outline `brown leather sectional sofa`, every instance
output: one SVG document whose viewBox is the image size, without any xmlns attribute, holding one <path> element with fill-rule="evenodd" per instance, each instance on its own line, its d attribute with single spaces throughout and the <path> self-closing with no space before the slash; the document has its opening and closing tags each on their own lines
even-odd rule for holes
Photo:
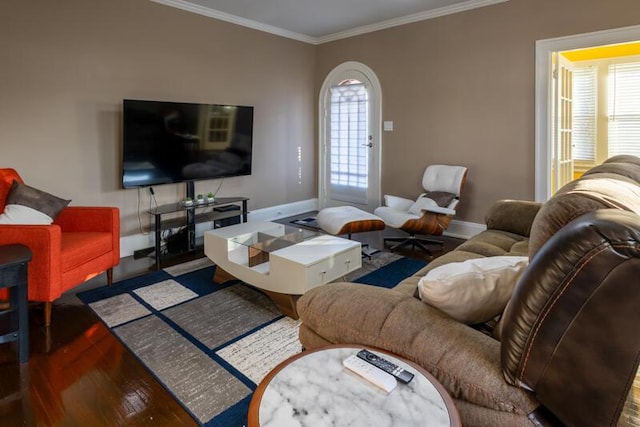
<svg viewBox="0 0 640 427">
<path fill-rule="evenodd" d="M 438 378 L 455 400 L 465 426 L 510 426 L 568 425 L 577 426 L 635 425 L 639 416 L 640 380 L 636 380 L 640 355 L 640 159 L 632 156 L 616 156 L 563 187 L 546 203 L 498 201 L 486 216 L 487 229 L 436 260 L 392 289 L 348 283 L 334 283 L 311 290 L 298 301 L 298 312 L 302 321 L 300 340 L 307 349 L 338 343 L 362 344 L 387 350 L 420 364 Z M 417 283 L 429 270 L 446 263 L 497 255 L 529 255 L 529 265 L 519 279 L 499 324 L 500 340 L 452 318 L 417 297 Z"/>
</svg>

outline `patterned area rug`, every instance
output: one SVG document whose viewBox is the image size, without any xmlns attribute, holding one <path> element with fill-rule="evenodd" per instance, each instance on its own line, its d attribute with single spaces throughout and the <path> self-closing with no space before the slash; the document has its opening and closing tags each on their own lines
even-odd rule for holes
<svg viewBox="0 0 640 427">
<path fill-rule="evenodd" d="M 284 316 L 263 293 L 236 280 L 221 285 L 212 283 L 215 266 L 206 257 L 104 287 L 84 292 L 78 295 L 184 407 L 201 426 L 246 426 L 249 402 L 258 383 L 280 362 L 302 350 L 298 335 L 299 322 Z M 380 251 L 370 260 L 363 260 L 363 268 L 347 276 L 345 280 L 392 288 L 401 280 L 424 266 L 425 262 Z"/>
</svg>

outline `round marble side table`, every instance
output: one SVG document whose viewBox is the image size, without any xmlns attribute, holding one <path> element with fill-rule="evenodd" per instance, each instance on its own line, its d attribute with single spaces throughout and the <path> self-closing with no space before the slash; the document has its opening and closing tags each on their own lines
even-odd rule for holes
<svg viewBox="0 0 640 427">
<path fill-rule="evenodd" d="M 441 427 L 461 426 L 460 417 L 452 399 L 441 384 L 430 374 L 414 363 L 375 349 L 369 349 L 415 374 L 414 379 L 408 384 L 399 383 L 392 392 L 388 393 L 343 367 L 342 361 L 366 346 L 337 345 L 300 353 L 284 361 L 270 372 L 260 383 L 251 400 L 248 419 L 248 427 L 329 426 L 426 426 Z"/>
</svg>

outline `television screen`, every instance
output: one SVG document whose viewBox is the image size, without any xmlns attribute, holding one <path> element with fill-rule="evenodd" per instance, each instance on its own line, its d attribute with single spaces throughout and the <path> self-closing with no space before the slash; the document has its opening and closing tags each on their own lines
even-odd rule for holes
<svg viewBox="0 0 640 427">
<path fill-rule="evenodd" d="M 123 104 L 123 137 L 122 186 L 126 188 L 198 180 L 213 179 L 251 174 L 252 156 L 253 107 L 228 105 L 183 103 L 124 99 Z"/>
</svg>

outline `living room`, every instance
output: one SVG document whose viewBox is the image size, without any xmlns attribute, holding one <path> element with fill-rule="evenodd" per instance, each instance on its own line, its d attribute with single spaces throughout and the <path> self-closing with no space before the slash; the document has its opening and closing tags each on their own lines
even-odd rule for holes
<svg viewBox="0 0 640 427">
<path fill-rule="evenodd" d="M 420 192 L 420 179 L 426 165 L 438 163 L 466 165 L 470 173 L 456 220 L 471 227 L 484 224 L 484 215 L 497 199 L 535 200 L 536 179 L 536 41 L 639 25 L 638 1 L 511 0 L 320 44 L 308 43 L 225 22 L 146 0 L 68 0 L 62 3 L 40 1 L 8 2 L 0 6 L 0 50 L 4 59 L 0 74 L 3 84 L 0 156 L 4 167 L 15 168 L 29 185 L 73 201 L 70 205 L 113 206 L 120 208 L 121 256 L 131 256 L 135 250 L 151 246 L 151 219 L 145 212 L 151 197 L 141 190 L 121 188 L 122 99 L 141 99 L 254 106 L 253 174 L 224 180 L 219 195 L 249 197 L 249 215 L 277 217 L 309 211 L 318 206 L 318 97 L 323 82 L 330 71 L 345 61 L 359 61 L 374 70 L 382 87 L 382 120 L 395 122 L 393 131 L 383 133 L 380 177 L 382 193 L 413 197 Z M 158 185 L 153 187 L 158 204 L 176 202 L 184 197 L 184 185 Z M 195 192 L 207 194 L 218 182 L 197 182 Z"/>
<path fill-rule="evenodd" d="M 503 198 L 534 199 L 534 113 L 535 41 L 638 24 L 633 1 L 606 3 L 511 1 L 315 46 L 239 26 L 151 2 L 140 2 L 66 3 L 62 6 L 31 2 L 4 6 L 3 39 L 7 64 L 1 69 L 6 86 L 3 96 L 4 115 L 2 158 L 32 185 L 81 205 L 107 205 L 120 207 L 124 257 L 149 244 L 139 236 L 137 191 L 121 189 L 120 140 L 122 99 L 129 98 L 255 106 L 254 154 L 256 161 L 251 176 L 226 180 L 219 194 L 249 197 L 249 211 L 314 200 L 317 196 L 317 138 L 316 125 L 318 89 L 329 72 L 345 60 L 360 61 L 374 70 L 380 80 L 383 94 L 383 120 L 394 120 L 394 131 L 383 133 L 381 181 L 382 193 L 411 196 L 419 192 L 419 179 L 427 163 L 463 164 L 470 169 L 470 178 L 456 219 L 479 224 L 492 201 Z M 156 198 L 159 204 L 180 200 L 184 195 L 183 185 L 156 186 Z M 207 193 L 212 183 L 199 184 L 195 191 Z M 142 203 L 148 203 L 147 193 L 142 195 Z"/>
</svg>

